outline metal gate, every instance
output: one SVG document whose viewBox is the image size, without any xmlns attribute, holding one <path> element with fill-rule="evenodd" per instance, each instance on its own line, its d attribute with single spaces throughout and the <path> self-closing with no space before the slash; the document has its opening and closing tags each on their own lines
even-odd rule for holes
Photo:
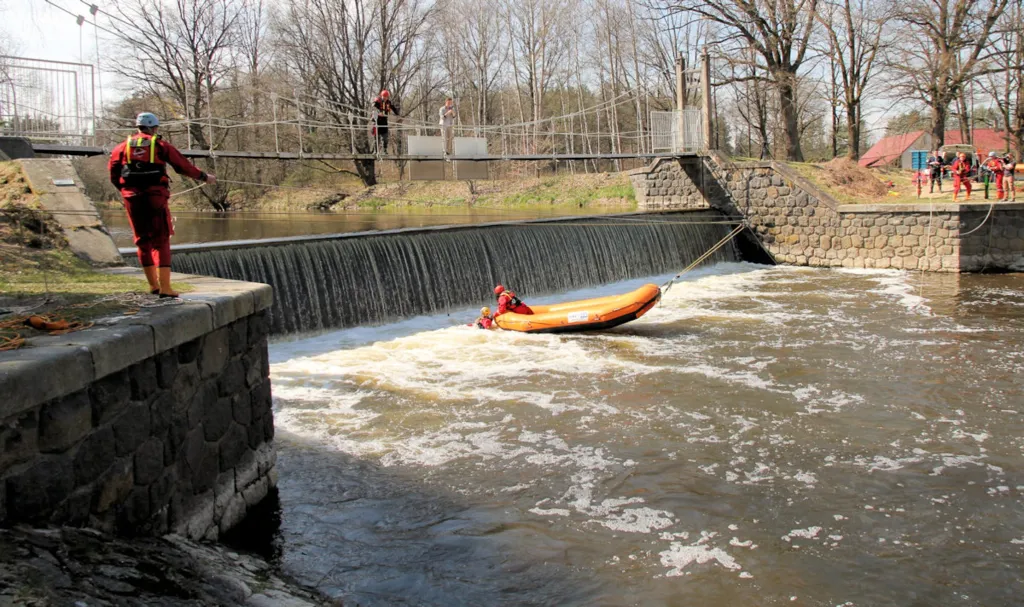
<svg viewBox="0 0 1024 607">
<path fill-rule="evenodd" d="M 651 143 L 653 152 L 697 153 L 704 150 L 702 110 L 698 109 L 687 109 L 682 111 L 682 133 L 679 132 L 679 111 L 651 111 L 650 116 Z"/>
<path fill-rule="evenodd" d="M 96 128 L 95 73 L 92 65 L 87 64 L 7 56 L 0 56 L 0 135 L 26 137 L 35 141 L 79 145 L 95 145 Z"/>
</svg>

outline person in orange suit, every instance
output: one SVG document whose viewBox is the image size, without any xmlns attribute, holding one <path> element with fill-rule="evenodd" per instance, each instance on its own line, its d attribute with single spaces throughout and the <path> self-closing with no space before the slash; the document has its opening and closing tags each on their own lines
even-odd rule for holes
<svg viewBox="0 0 1024 607">
<path fill-rule="evenodd" d="M 496 316 L 509 312 L 530 315 L 534 314 L 533 310 L 519 299 L 514 292 L 507 290 L 500 284 L 495 287 L 494 292 L 497 298 L 498 309 L 495 315 Z"/>
<path fill-rule="evenodd" d="M 211 184 L 216 183 L 216 177 L 201 170 L 185 159 L 177 149 L 158 135 L 159 121 L 154 114 L 145 112 L 138 115 L 136 121 L 138 132 L 114 148 L 108 162 L 109 180 L 121 193 L 133 234 L 139 260 L 152 292 L 163 298 L 179 296 L 170 285 L 171 260 L 170 241 L 173 229 L 169 208 L 170 180 L 167 174 L 167 165 L 172 166 L 178 174 Z"/>
<path fill-rule="evenodd" d="M 951 170 L 954 179 L 953 190 L 953 202 L 957 202 L 962 183 L 966 189 L 966 196 L 965 201 L 969 201 L 972 188 L 970 177 L 971 166 L 967 159 L 966 153 L 960 152 L 957 158 L 952 165 Z"/>
<path fill-rule="evenodd" d="M 991 172 L 994 177 L 997 193 L 997 200 L 1001 201 L 1005 199 L 1004 180 L 1004 166 L 1003 159 L 998 156 L 997 152 L 991 151 L 983 165 L 987 169 Z"/>
</svg>

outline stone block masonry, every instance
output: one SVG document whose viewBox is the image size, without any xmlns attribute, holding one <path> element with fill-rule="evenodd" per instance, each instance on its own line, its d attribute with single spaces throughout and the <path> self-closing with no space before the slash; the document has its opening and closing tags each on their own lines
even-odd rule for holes
<svg viewBox="0 0 1024 607">
<path fill-rule="evenodd" d="M 970 272 L 994 270 L 1024 270 L 1024 204 L 1004 203 L 842 205 L 786 166 L 775 162 L 731 163 L 714 154 L 702 159 L 659 159 L 649 167 L 630 172 L 639 206 L 650 211 L 672 208 L 714 208 L 730 216 L 745 217 L 765 249 L 780 263 L 811 266 L 859 268 L 891 268 L 943 272 Z"/>
<path fill-rule="evenodd" d="M 215 539 L 233 526 L 277 484 L 267 346 L 271 292 L 268 286 L 198 277 L 187 278 L 198 289 L 175 304 L 144 309 L 139 314 L 74 334 L 30 339 L 28 347 L 0 355 L 0 522 L 86 526 L 121 535 L 161 535 L 172 531 L 193 539 Z"/>
</svg>

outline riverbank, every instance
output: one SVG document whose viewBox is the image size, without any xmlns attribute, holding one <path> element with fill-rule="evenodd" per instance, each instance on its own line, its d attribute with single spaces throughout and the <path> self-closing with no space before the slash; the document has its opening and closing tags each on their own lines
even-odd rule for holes
<svg viewBox="0 0 1024 607">
<path fill-rule="evenodd" d="M 27 314 L 43 315 L 73 323 L 86 323 L 98 317 L 128 311 L 137 305 L 137 299 L 148 290 L 146 282 L 136 277 L 105 273 L 94 269 L 71 252 L 65 232 L 53 215 L 41 208 L 38 198 L 28 184 L 20 166 L 15 162 L 2 162 L 0 166 L 0 282 L 0 341 L 9 344 L 20 338 L 46 334 L 21 324 L 20 320 Z"/>
<path fill-rule="evenodd" d="M 570 209 L 609 208 L 625 211 L 636 209 L 636 199 L 631 184 L 625 172 L 603 173 L 551 174 L 540 176 L 531 167 L 507 168 L 500 179 L 477 181 L 408 181 L 392 166 L 384 166 L 380 184 L 367 187 L 353 174 L 340 167 L 330 167 L 322 163 L 277 161 L 275 166 L 249 174 L 227 160 L 221 160 L 217 172 L 223 187 L 229 187 L 228 199 L 232 212 L 389 210 L 407 208 L 461 207 L 476 209 L 518 210 L 541 207 Z M 74 161 L 90 199 L 107 208 L 119 207 L 117 191 L 110 185 L 103 157 L 93 157 Z M 171 192 L 183 194 L 172 198 L 172 208 L 179 210 L 213 210 L 198 191 L 185 192 L 196 184 L 188 180 L 176 179 Z"/>
</svg>

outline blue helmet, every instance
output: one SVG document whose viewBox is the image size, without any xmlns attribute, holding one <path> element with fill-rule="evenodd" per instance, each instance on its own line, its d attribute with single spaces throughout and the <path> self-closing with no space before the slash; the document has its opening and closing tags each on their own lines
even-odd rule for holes
<svg viewBox="0 0 1024 607">
<path fill-rule="evenodd" d="M 156 115 L 148 112 L 139 113 L 136 119 L 136 126 L 138 126 L 150 128 L 159 126 L 159 121 Z"/>
</svg>

